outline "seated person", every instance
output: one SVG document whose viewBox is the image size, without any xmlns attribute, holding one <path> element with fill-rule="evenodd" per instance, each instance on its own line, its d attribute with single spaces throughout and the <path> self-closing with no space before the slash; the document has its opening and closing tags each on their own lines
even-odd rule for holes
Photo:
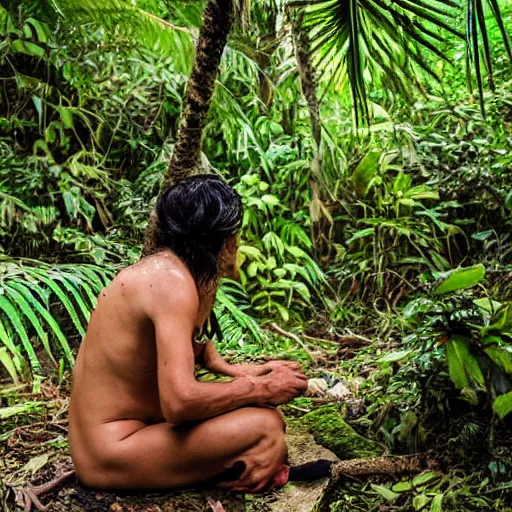
<svg viewBox="0 0 512 512">
<path fill-rule="evenodd" d="M 220 357 L 211 340 L 202 345 L 193 339 L 210 317 L 220 276 L 236 277 L 237 233 L 241 225 L 242 207 L 238 195 L 218 177 L 211 175 L 189 177 L 163 193 L 157 202 L 154 241 L 157 252 L 122 270 L 101 294 L 77 356 L 69 412 L 69 438 L 71 453 L 79 479 L 86 485 L 106 489 L 151 489 L 183 487 L 208 482 L 233 490 L 255 492 L 286 483 L 288 472 L 283 418 L 273 406 L 287 403 L 307 389 L 307 380 L 295 362 L 275 361 L 260 365 L 230 365 Z M 230 382 L 198 382 L 194 375 L 196 362 L 212 371 L 232 377 Z"/>
</svg>

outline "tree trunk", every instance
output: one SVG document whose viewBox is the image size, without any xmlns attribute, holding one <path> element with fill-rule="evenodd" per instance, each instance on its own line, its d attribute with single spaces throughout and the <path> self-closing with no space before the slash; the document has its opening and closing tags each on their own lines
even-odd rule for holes
<svg viewBox="0 0 512 512">
<path fill-rule="evenodd" d="M 164 189 L 180 181 L 190 175 L 200 172 L 203 168 L 201 154 L 202 135 L 206 122 L 219 70 L 220 61 L 234 20 L 234 11 L 233 0 L 208 0 L 203 17 L 203 24 L 199 34 L 197 45 L 194 66 L 187 87 L 178 135 L 167 171 L 160 188 Z M 146 233 L 142 257 L 152 254 L 156 251 L 155 235 L 156 217 L 154 210 L 151 214 Z"/>
<path fill-rule="evenodd" d="M 308 105 L 313 136 L 315 141 L 318 153 L 321 141 L 321 130 L 318 98 L 316 94 L 317 88 L 315 74 L 310 59 L 310 43 L 308 35 L 302 28 L 302 22 L 303 18 L 302 13 L 297 13 L 292 20 L 292 33 L 294 44 L 296 59 L 300 76 L 301 88 Z"/>
<path fill-rule="evenodd" d="M 312 226 L 312 236 L 319 256 L 330 254 L 329 234 L 332 221 L 327 209 L 324 204 L 324 187 L 318 187 L 322 183 L 320 150 L 321 138 L 320 107 L 317 95 L 317 86 L 315 74 L 310 58 L 310 42 L 308 34 L 302 29 L 303 14 L 299 12 L 292 17 L 292 34 L 297 64 L 299 72 L 302 92 L 307 102 L 313 136 L 315 143 L 315 151 L 311 167 L 311 175 L 310 182 L 311 192 L 310 215 Z"/>
<path fill-rule="evenodd" d="M 201 149 L 202 133 L 205 126 L 218 74 L 221 59 L 234 19 L 234 10 L 232 0 L 208 0 L 203 17 L 203 25 L 200 32 L 196 50 L 195 63 L 188 83 L 177 141 L 171 159 L 168 170 L 163 182 L 164 188 L 196 172 L 201 168 Z"/>
</svg>

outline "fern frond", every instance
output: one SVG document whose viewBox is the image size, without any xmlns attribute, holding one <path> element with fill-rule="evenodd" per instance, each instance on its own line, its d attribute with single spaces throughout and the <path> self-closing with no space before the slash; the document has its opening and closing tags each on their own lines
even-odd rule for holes
<svg viewBox="0 0 512 512">
<path fill-rule="evenodd" d="M 174 63 L 178 71 L 186 73 L 191 69 L 194 49 L 194 43 L 191 30 L 187 28 L 175 25 L 139 7 L 134 3 L 127 0 L 51 0 L 55 8 L 65 19 L 75 22 L 90 23 L 104 27 L 111 32 L 120 33 L 165 56 L 174 58 Z"/>
<path fill-rule="evenodd" d="M 259 325 L 254 318 L 245 312 L 249 305 L 248 299 L 237 283 L 227 282 L 222 283 L 217 295 L 215 310 L 218 317 L 220 326 L 228 344 L 239 344 L 249 332 L 255 341 L 259 343 L 264 342 L 264 335 Z"/>
<path fill-rule="evenodd" d="M 0 362 L 14 381 L 26 372 L 27 366 L 23 359 L 22 352 L 26 355 L 32 372 L 41 374 L 41 365 L 36 354 L 36 344 L 41 344 L 50 361 L 57 367 L 57 359 L 54 355 L 52 343 L 56 342 L 59 349 L 70 366 L 75 362 L 73 352 L 59 323 L 50 310 L 50 301 L 55 298 L 69 317 L 77 332 L 83 336 L 90 312 L 95 306 L 97 296 L 103 287 L 111 281 L 115 270 L 91 265 L 51 265 L 32 260 L 19 261 L 0 255 L 2 270 L 0 285 L 3 293 L 0 297 L 0 310 L 5 314 L 0 323 Z"/>
</svg>

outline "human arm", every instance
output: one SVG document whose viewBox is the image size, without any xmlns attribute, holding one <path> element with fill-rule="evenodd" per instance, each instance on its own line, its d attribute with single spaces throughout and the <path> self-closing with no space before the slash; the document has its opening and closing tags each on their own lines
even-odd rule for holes
<svg viewBox="0 0 512 512">
<path fill-rule="evenodd" d="M 192 336 L 199 306 L 195 286 L 192 290 L 189 283 L 174 283 L 159 283 L 154 293 L 149 315 L 154 325 L 156 337 L 158 383 L 162 413 L 169 423 L 176 424 L 213 417 L 247 405 L 283 404 L 289 401 L 302 393 L 307 388 L 307 380 L 302 372 L 288 368 L 278 369 L 272 372 L 272 378 L 268 375 L 258 377 L 240 376 L 227 383 L 212 383 L 198 382 L 194 375 L 194 355 L 192 345 Z"/>
</svg>

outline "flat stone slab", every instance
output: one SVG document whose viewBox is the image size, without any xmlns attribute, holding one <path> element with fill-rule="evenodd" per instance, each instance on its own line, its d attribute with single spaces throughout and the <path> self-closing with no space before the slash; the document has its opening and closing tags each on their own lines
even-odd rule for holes
<svg viewBox="0 0 512 512">
<path fill-rule="evenodd" d="M 311 512 L 315 504 L 322 495 L 325 488 L 328 482 L 328 478 L 324 478 L 313 482 L 307 482 L 289 483 L 282 489 L 275 492 L 273 501 L 269 505 L 270 510 L 274 512 Z M 288 446 L 290 464 L 293 466 L 315 461 L 319 459 L 338 461 L 338 458 L 330 451 L 316 443 L 312 435 L 306 432 L 291 429 L 286 435 Z"/>
</svg>

